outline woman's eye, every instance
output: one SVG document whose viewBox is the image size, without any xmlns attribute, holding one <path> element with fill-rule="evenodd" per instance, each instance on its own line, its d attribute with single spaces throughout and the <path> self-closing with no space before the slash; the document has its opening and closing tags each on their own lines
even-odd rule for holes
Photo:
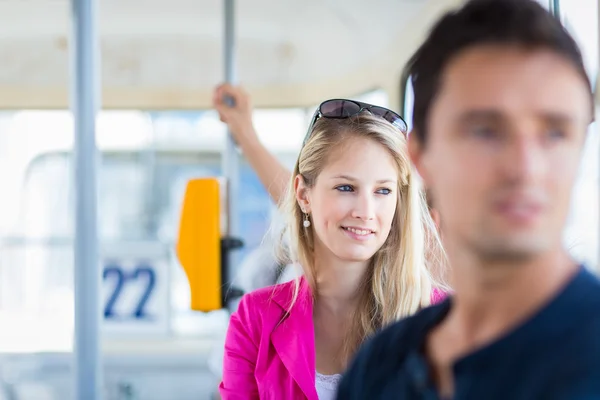
<svg viewBox="0 0 600 400">
<path fill-rule="evenodd" d="M 349 185 L 341 185 L 334 188 L 337 190 L 343 192 L 353 192 L 355 191 L 353 187 Z M 387 188 L 381 188 L 376 190 L 376 194 L 388 195 L 392 193 L 392 190 Z"/>
<path fill-rule="evenodd" d="M 342 186 L 337 186 L 336 188 L 338 191 L 347 192 L 353 191 L 353 188 L 349 185 L 340 185 Z"/>
</svg>

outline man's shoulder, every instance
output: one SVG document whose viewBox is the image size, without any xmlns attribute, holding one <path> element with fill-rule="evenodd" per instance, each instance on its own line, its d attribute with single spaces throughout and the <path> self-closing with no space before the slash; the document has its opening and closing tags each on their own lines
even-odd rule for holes
<svg viewBox="0 0 600 400">
<path fill-rule="evenodd" d="M 446 299 L 440 303 L 427 307 L 412 315 L 390 325 L 374 335 L 367 343 L 364 347 L 370 346 L 370 352 L 378 351 L 382 354 L 370 355 L 375 357 L 386 354 L 397 359 L 398 353 L 404 351 L 409 350 L 416 346 L 420 345 L 427 330 L 438 322 L 447 311 L 449 307 L 449 300 Z M 395 351 L 389 352 L 391 346 Z M 361 354 L 365 356 L 370 354 Z"/>
<path fill-rule="evenodd" d="M 579 280 L 578 284 L 583 284 L 588 286 L 594 290 L 598 293 L 600 293 L 600 278 L 596 273 L 592 271 L 585 265 L 581 265 L 580 270 L 578 274 L 575 279 Z"/>
<path fill-rule="evenodd" d="M 570 289 L 569 302 L 565 302 L 564 308 L 570 308 L 574 319 L 579 326 L 578 332 L 575 336 L 588 337 L 592 340 L 600 343 L 600 307 L 600 280 L 597 275 L 582 266 L 582 269 L 573 282 Z"/>
<path fill-rule="evenodd" d="M 549 371 L 550 377 L 543 398 L 551 400 L 558 399 L 595 399 L 600 398 L 600 309 L 588 318 L 582 319 L 582 323 L 574 330 L 570 336 L 563 341 L 556 348 L 547 350 L 557 353 L 553 355 L 554 363 Z"/>
<path fill-rule="evenodd" d="M 587 304 L 587 310 L 580 310 L 581 313 L 578 324 L 572 328 L 572 332 L 568 335 L 568 339 L 562 341 L 560 352 L 576 356 L 579 361 L 585 360 L 598 366 L 598 371 L 600 374 L 600 294 L 594 298 L 593 302 Z M 572 312 L 578 312 L 576 309 Z"/>
<path fill-rule="evenodd" d="M 341 398 L 362 398 L 361 395 L 373 394 L 372 390 L 377 390 L 381 383 L 388 381 L 390 376 L 397 374 L 409 353 L 419 348 L 422 344 L 427 331 L 439 320 L 444 316 L 449 308 L 449 298 L 440 303 L 426 308 L 409 317 L 395 323 L 383 329 L 368 340 L 362 345 L 344 376 L 340 385 Z"/>
</svg>

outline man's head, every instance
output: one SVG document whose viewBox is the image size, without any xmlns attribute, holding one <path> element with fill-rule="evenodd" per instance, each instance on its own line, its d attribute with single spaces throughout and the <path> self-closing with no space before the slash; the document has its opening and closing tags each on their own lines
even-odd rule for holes
<svg viewBox="0 0 600 400">
<path fill-rule="evenodd" d="M 591 90 L 578 46 L 557 20 L 533 0 L 472 0 L 460 9 L 442 18 L 410 61 L 410 70 L 414 92 L 413 131 L 410 136 L 411 155 L 427 186 L 436 200 L 436 207 L 443 217 L 445 241 L 460 244 L 484 259 L 528 259 L 558 246 L 568 212 L 571 192 L 577 172 L 586 131 L 592 117 L 593 106 Z"/>
</svg>

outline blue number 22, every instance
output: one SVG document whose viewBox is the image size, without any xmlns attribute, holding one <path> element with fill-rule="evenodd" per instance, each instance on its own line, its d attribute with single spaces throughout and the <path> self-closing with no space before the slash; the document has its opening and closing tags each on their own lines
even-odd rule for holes
<svg viewBox="0 0 600 400">
<path fill-rule="evenodd" d="M 156 283 L 156 278 L 154 270 L 148 266 L 142 265 L 137 267 L 130 273 L 124 272 L 122 268 L 116 265 L 111 264 L 104 268 L 103 277 L 104 281 L 114 275 L 116 283 L 113 291 L 109 297 L 104 310 L 104 317 L 110 319 L 118 318 L 113 309 L 120 295 L 123 288 L 128 281 L 134 281 L 147 275 L 147 283 L 146 288 L 139 300 L 135 309 L 130 317 L 137 319 L 143 319 L 148 317 L 144 309 Z"/>
</svg>

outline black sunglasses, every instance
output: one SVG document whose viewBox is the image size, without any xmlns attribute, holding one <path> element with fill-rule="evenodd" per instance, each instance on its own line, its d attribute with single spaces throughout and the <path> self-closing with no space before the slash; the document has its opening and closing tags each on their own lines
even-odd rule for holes
<svg viewBox="0 0 600 400">
<path fill-rule="evenodd" d="M 374 115 L 382 118 L 389 122 L 406 135 L 407 131 L 407 124 L 400 115 L 386 108 L 365 103 L 353 100 L 343 99 L 329 99 L 320 104 L 314 114 L 303 142 L 302 147 L 306 144 L 318 119 L 322 117 L 336 119 L 345 119 L 357 115 L 363 111 L 367 111 Z"/>
</svg>

